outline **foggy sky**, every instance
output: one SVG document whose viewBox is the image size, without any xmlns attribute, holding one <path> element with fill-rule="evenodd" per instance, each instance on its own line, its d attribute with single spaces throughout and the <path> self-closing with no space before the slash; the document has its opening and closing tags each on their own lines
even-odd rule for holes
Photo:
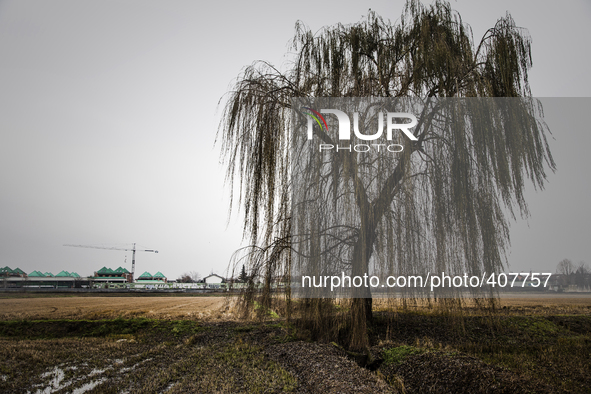
<svg viewBox="0 0 591 394">
<path fill-rule="evenodd" d="M 287 46 L 298 19 L 315 31 L 326 25 L 358 23 L 370 8 L 393 22 L 400 17 L 404 1 L 348 2 L 222 2 L 204 5 L 194 1 L 17 1 L 0 1 L 0 266 L 19 267 L 25 271 L 74 271 L 85 277 L 104 266 L 131 268 L 131 253 L 63 247 L 63 243 L 122 247 L 135 242 L 145 249 L 159 249 L 159 254 L 137 252 L 136 273 L 161 271 L 171 279 L 186 271 L 225 273 L 231 255 L 241 244 L 241 216 L 235 213 L 228 222 L 229 189 L 224 186 L 224 169 L 219 163 L 219 149 L 214 143 L 225 94 L 242 69 L 256 60 L 267 60 L 285 70 Z M 549 175 L 546 191 L 527 194 L 531 218 L 512 224 L 511 269 L 553 272 L 557 263 L 564 258 L 591 263 L 589 184 L 590 157 L 586 151 L 591 141 L 589 126 L 570 128 L 560 121 L 561 114 L 554 114 L 552 149 L 559 171 Z M 531 94 L 540 97 L 586 97 L 590 95 L 588 39 L 591 35 L 591 4 L 587 1 L 457 1 L 450 3 L 472 27 L 476 42 L 508 9 L 519 26 L 527 27 L 532 38 L 533 67 L 530 73 Z M 568 117 L 589 112 L 590 100 L 580 100 Z"/>
</svg>

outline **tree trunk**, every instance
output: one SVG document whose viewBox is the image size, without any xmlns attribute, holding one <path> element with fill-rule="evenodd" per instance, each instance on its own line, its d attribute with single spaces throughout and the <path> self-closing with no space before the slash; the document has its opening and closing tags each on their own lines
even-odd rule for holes
<svg viewBox="0 0 591 394">
<path fill-rule="evenodd" d="M 367 304 L 367 298 L 353 298 L 351 306 L 351 335 L 350 348 L 356 350 L 361 350 L 366 349 L 369 345 L 367 313 L 371 314 L 371 309 L 368 313 Z"/>
<path fill-rule="evenodd" d="M 353 298 L 351 306 L 351 335 L 350 348 L 358 350 L 363 350 L 369 347 L 368 327 L 373 323 L 373 314 L 372 309 L 373 301 L 369 281 L 364 280 L 363 286 L 357 288 L 353 288 Z M 352 277 L 358 276 L 367 278 L 369 274 L 369 261 L 373 251 L 373 246 L 375 239 L 375 227 L 371 220 L 367 220 L 362 216 L 362 224 L 359 238 L 354 247 L 353 254 L 353 258 Z"/>
</svg>

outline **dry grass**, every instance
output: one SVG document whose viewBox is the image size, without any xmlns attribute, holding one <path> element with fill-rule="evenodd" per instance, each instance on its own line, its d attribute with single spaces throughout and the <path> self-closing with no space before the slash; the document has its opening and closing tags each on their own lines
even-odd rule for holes
<svg viewBox="0 0 591 394">
<path fill-rule="evenodd" d="M 501 296 L 495 305 L 495 313 L 503 315 L 560 315 L 564 314 L 575 315 L 591 313 L 591 294 L 556 294 L 552 295 L 536 293 L 531 294 L 507 295 Z M 374 311 L 405 311 L 432 312 L 448 308 L 452 310 L 458 305 L 454 299 L 449 302 L 435 303 L 431 300 L 419 299 L 374 299 L 373 306 Z M 483 311 L 473 299 L 464 299 L 462 303 L 462 313 L 480 315 Z M 479 300 L 480 306 L 488 305 L 488 300 Z"/>
<path fill-rule="evenodd" d="M 189 319 L 224 320 L 232 318 L 227 298 L 221 297 L 70 297 L 44 298 L 22 298 L 0 299 L 0 320 L 17 320 L 24 319 L 29 320 L 52 319 L 100 319 L 121 317 L 126 318 L 132 318 L 141 317 L 155 319 Z"/>
<path fill-rule="evenodd" d="M 27 294 L 13 295 L 9 298 L 0 298 L 0 320 L 12 320 L 25 319 L 29 320 L 50 319 L 96 319 L 121 317 L 126 318 L 141 317 L 155 319 L 172 319 L 227 320 L 236 318 L 233 314 L 233 298 L 218 296 L 143 296 L 139 297 L 129 296 L 101 296 L 33 297 Z M 591 295 L 559 294 L 550 296 L 543 294 L 521 294 L 517 296 L 505 296 L 500 299 L 497 310 L 502 314 L 554 315 L 559 314 L 591 314 Z M 424 300 L 374 299 L 374 310 L 404 310 L 427 311 L 438 309 L 437 305 Z M 464 312 L 480 312 L 473 300 L 465 300 L 464 305 Z"/>
</svg>

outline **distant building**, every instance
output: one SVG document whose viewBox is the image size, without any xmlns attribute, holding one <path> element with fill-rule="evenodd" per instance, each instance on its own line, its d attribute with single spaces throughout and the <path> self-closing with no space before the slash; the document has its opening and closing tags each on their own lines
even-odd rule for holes
<svg viewBox="0 0 591 394">
<path fill-rule="evenodd" d="M 150 284 L 156 284 L 167 283 L 167 277 L 166 277 L 159 271 L 155 274 L 153 275 L 146 271 L 141 275 L 137 278 L 137 283 Z"/>
<path fill-rule="evenodd" d="M 75 272 L 62 271 L 58 274 L 54 275 L 48 272 L 44 273 L 36 270 L 27 275 L 26 273 L 19 268 L 13 270 L 8 267 L 0 268 L 0 277 L 4 278 L 2 286 L 6 288 L 52 288 L 56 289 L 63 288 L 81 288 L 84 284 L 88 285 L 88 279 L 82 278 Z"/>
<path fill-rule="evenodd" d="M 74 272 L 71 273 L 67 271 L 61 271 L 61 272 L 55 275 L 55 277 L 66 277 L 81 278 L 79 277 L 81 276 Z"/>
<path fill-rule="evenodd" d="M 27 276 L 30 278 L 37 278 L 45 277 L 49 276 L 39 271 L 36 270 L 32 272 Z"/>
<path fill-rule="evenodd" d="M 56 289 L 79 288 L 131 288 L 127 283 L 133 283 L 133 276 L 127 269 L 120 267 L 113 269 L 104 267 L 94 272 L 94 276 L 82 277 L 77 272 L 70 272 L 63 270 L 54 275 L 51 272 L 33 271 L 28 275 L 19 268 L 13 269 L 9 267 L 0 268 L 0 287 L 5 288 L 49 288 Z M 141 285 L 150 285 L 153 289 L 154 285 L 160 285 L 168 283 L 167 277 L 159 271 L 153 275 L 148 272 L 144 272 L 135 283 Z"/>
<path fill-rule="evenodd" d="M 27 277 L 26 273 L 19 268 L 15 268 L 14 270 L 7 266 L 3 268 L 0 268 L 0 277 Z"/>
<path fill-rule="evenodd" d="M 219 284 L 224 283 L 226 282 L 225 278 L 222 277 L 216 274 L 212 274 L 208 276 L 203 278 L 203 283 L 208 284 Z"/>
<path fill-rule="evenodd" d="M 94 279 L 99 279 L 99 281 L 103 281 L 107 278 L 124 278 L 123 282 L 131 283 L 133 281 L 133 277 L 131 273 L 125 268 L 119 267 L 115 270 L 105 267 L 104 267 L 94 273 Z M 114 280 L 117 282 L 121 282 L 121 280 Z"/>
</svg>

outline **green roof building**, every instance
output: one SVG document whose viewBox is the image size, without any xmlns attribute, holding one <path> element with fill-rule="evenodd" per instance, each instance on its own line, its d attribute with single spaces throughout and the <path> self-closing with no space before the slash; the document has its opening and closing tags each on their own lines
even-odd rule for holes
<svg viewBox="0 0 591 394">
<path fill-rule="evenodd" d="M 156 284 L 167 283 L 167 279 L 165 275 L 164 275 L 159 271 L 155 274 L 153 275 L 146 271 L 141 275 L 137 278 L 137 283 L 150 284 Z"/>
<path fill-rule="evenodd" d="M 27 276 L 32 277 L 45 277 L 46 275 L 39 271 L 36 270 L 32 272 Z"/>
<path fill-rule="evenodd" d="M 14 269 L 14 270 L 7 266 L 3 268 L 0 268 L 0 276 L 7 277 L 27 277 L 26 273 L 19 268 Z"/>
<path fill-rule="evenodd" d="M 15 272 L 9 267 L 7 266 L 3 268 L 0 268 L 0 275 L 5 276 L 7 276 L 12 274 Z"/>
<path fill-rule="evenodd" d="M 112 275 L 116 273 L 116 272 L 109 268 L 105 267 L 104 267 L 97 271 L 98 276 L 105 275 Z"/>
<path fill-rule="evenodd" d="M 95 278 L 125 278 L 125 282 L 132 282 L 133 279 L 131 273 L 127 269 L 120 267 L 115 270 L 106 267 L 102 267 L 102 268 L 95 272 L 94 275 Z"/>
<path fill-rule="evenodd" d="M 150 273 L 146 271 L 137 278 L 139 280 L 152 280 L 152 276 L 153 277 Z"/>
<path fill-rule="evenodd" d="M 67 271 L 61 271 L 61 272 L 55 275 L 55 277 L 71 277 L 72 275 Z"/>
</svg>

